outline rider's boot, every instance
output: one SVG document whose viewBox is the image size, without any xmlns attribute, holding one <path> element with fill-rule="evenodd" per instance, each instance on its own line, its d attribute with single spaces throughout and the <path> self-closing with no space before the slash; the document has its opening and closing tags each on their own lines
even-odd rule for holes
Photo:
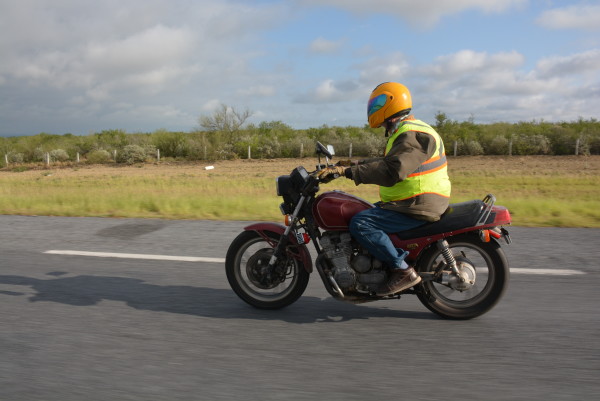
<svg viewBox="0 0 600 401">
<path fill-rule="evenodd" d="M 413 267 L 409 267 L 405 269 L 392 269 L 390 272 L 390 277 L 387 283 L 382 284 L 376 293 L 379 296 L 384 296 L 391 295 L 409 288 L 421 282 L 421 277 L 417 273 Z"/>
</svg>

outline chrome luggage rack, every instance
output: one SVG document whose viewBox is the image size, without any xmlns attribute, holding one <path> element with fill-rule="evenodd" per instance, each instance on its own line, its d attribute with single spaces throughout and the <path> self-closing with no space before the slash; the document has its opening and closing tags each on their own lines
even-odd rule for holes
<svg viewBox="0 0 600 401">
<path fill-rule="evenodd" d="M 481 225 L 485 224 L 491 213 L 496 200 L 495 196 L 491 194 L 487 194 L 483 200 L 483 204 L 482 209 L 479 215 L 476 225 Z"/>
</svg>

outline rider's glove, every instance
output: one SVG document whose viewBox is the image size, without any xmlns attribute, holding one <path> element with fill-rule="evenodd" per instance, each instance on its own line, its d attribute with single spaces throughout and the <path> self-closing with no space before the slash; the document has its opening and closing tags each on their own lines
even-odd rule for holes
<svg viewBox="0 0 600 401">
<path fill-rule="evenodd" d="M 348 159 L 349 160 L 341 160 L 336 163 L 336 166 L 340 166 L 349 167 L 355 165 L 356 165 L 356 163 Z"/>
<path fill-rule="evenodd" d="M 329 166 L 317 172 L 317 177 L 322 181 L 339 177 L 340 176 L 345 176 L 345 173 L 346 167 L 340 166 Z"/>
</svg>

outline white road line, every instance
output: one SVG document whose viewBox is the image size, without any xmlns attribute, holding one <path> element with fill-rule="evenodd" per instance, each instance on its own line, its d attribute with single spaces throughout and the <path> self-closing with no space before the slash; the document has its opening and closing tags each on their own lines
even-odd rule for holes
<svg viewBox="0 0 600 401">
<path fill-rule="evenodd" d="M 138 259 L 153 260 L 181 261 L 186 262 L 196 262 L 219 263 L 224 263 L 226 259 L 222 258 L 199 257 L 179 256 L 160 255 L 142 254 L 119 253 L 99 252 L 76 251 L 70 250 L 49 250 L 44 252 L 46 254 L 67 255 L 112 258 Z"/>
<path fill-rule="evenodd" d="M 67 250 L 49 250 L 44 252 L 47 254 L 68 255 L 97 257 L 114 258 L 139 259 L 152 260 L 163 260 L 172 261 L 193 262 L 220 263 L 224 263 L 226 259 L 222 258 L 198 257 L 161 255 L 143 254 L 117 253 L 101 252 L 94 252 Z M 511 268 L 510 271 L 513 274 L 551 275 L 559 276 L 574 275 L 582 275 L 587 273 L 582 271 L 569 269 L 542 269 L 520 268 Z"/>
<path fill-rule="evenodd" d="M 582 271 L 569 269 L 542 269 L 520 268 L 510 268 L 510 272 L 514 274 L 528 274 L 551 275 L 582 275 L 587 273 Z"/>
</svg>

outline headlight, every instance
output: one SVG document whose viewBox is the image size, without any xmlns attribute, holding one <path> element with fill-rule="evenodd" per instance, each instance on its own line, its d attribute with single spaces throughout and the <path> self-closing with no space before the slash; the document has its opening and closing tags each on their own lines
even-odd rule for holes
<svg viewBox="0 0 600 401">
<path fill-rule="evenodd" d="M 279 176 L 276 180 L 276 185 L 277 195 L 280 196 L 285 196 L 283 195 L 289 194 L 291 187 L 290 175 L 283 175 L 283 176 Z"/>
</svg>

